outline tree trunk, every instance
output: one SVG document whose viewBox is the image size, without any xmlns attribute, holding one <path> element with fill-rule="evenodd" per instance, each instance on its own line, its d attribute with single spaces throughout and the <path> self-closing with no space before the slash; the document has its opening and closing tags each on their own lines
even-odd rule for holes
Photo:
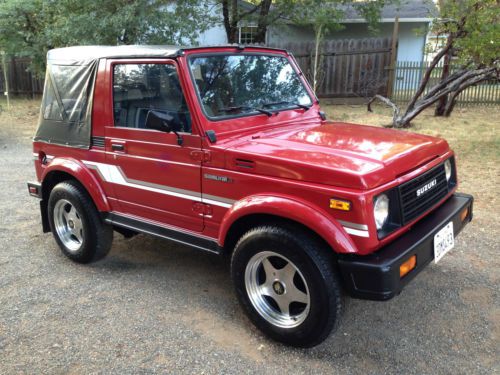
<svg viewBox="0 0 500 375">
<path fill-rule="evenodd" d="M 448 38 L 446 46 L 434 57 L 426 71 L 416 92 L 408 105 L 409 109 L 413 107 L 418 99 L 423 93 L 429 81 L 432 71 L 439 62 L 444 55 L 451 49 L 452 45 L 452 38 Z"/>
<path fill-rule="evenodd" d="M 323 29 L 322 25 L 320 25 L 316 28 L 315 33 L 316 34 L 315 41 L 315 47 L 313 67 L 313 90 L 315 93 L 317 92 L 319 76 L 319 60 L 320 58 L 319 53 L 322 36 Z"/>
<path fill-rule="evenodd" d="M 272 4 L 272 0 L 263 0 L 260 4 L 260 9 L 258 23 L 257 27 L 257 31 L 254 37 L 254 42 L 257 44 L 266 44 L 266 38 L 267 28 L 269 24 L 268 18 L 270 9 Z"/>
<path fill-rule="evenodd" d="M 461 92 L 454 92 L 450 94 L 447 100 L 447 102 L 443 112 L 443 116 L 448 117 L 450 116 L 456 104 L 457 98 L 460 93 Z"/>
<path fill-rule="evenodd" d="M 238 32 L 238 11 L 237 0 L 222 0 L 222 4 L 223 22 L 226 33 L 228 43 L 239 43 Z"/>
<path fill-rule="evenodd" d="M 257 32 L 254 38 L 255 43 L 265 43 L 267 28 L 269 24 L 268 17 L 271 5 L 272 5 L 272 0 L 263 0 L 259 3 L 254 5 L 251 9 L 241 12 L 238 6 L 239 0 L 221 0 L 224 27 L 226 32 L 228 43 L 239 43 L 239 31 L 240 21 L 252 15 L 258 10 L 260 10 L 258 20 Z"/>
<path fill-rule="evenodd" d="M 442 74 L 441 75 L 441 81 L 444 81 L 449 75 L 450 71 L 451 49 L 445 54 L 444 58 Z M 447 107 L 447 103 L 449 99 L 448 96 L 443 96 L 438 102 L 435 111 L 435 116 L 443 116 L 445 112 L 445 108 Z M 450 38 L 450 36 L 447 37 Z"/>
<path fill-rule="evenodd" d="M 456 104 L 457 99 L 460 94 L 463 90 L 459 90 L 461 91 L 455 91 L 449 94 L 447 102 L 443 112 L 443 116 L 448 117 L 450 116 Z"/>
</svg>

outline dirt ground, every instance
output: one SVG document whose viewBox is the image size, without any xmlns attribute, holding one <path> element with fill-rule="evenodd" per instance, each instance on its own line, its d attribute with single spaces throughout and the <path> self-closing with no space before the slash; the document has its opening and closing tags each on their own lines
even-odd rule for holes
<svg viewBox="0 0 500 375">
<path fill-rule="evenodd" d="M 320 346 L 307 350 L 293 349 L 270 341 L 252 326 L 238 305 L 229 278 L 227 265 L 217 257 L 142 235 L 126 240 L 117 234 L 110 255 L 103 261 L 87 266 L 72 263 L 61 254 L 51 236 L 41 232 L 37 201 L 28 196 L 25 182 L 35 178 L 30 145 L 38 114 L 38 101 L 16 100 L 11 111 L 6 111 L 5 102 L 1 102 L 0 123 L 0 373 L 135 373 L 237 374 L 242 373 L 276 374 L 293 373 L 316 374 L 489 374 L 500 372 L 499 228 L 497 222 L 500 174 L 500 109 L 459 109 L 450 119 L 435 119 L 429 111 L 416 119 L 414 131 L 441 136 L 447 139 L 456 151 L 461 191 L 473 194 L 475 199 L 475 220 L 459 235 L 455 248 L 436 265 L 430 265 L 399 296 L 388 302 L 349 300 L 344 318 L 338 331 Z M 325 106 L 329 118 L 344 121 L 382 125 L 388 123 L 387 111 L 380 106 L 370 115 L 361 106 Z"/>
</svg>

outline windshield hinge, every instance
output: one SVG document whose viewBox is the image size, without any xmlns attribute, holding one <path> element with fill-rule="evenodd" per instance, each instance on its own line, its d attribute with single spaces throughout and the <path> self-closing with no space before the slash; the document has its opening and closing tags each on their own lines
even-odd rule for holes
<svg viewBox="0 0 500 375">
<path fill-rule="evenodd" d="M 214 130 L 208 130 L 204 133 L 206 134 L 208 138 L 211 143 L 216 143 L 217 139 L 216 134 Z"/>
</svg>

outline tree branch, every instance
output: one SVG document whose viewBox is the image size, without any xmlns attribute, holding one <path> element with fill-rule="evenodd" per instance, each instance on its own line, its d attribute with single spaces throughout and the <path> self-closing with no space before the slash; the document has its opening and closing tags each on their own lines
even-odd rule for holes
<svg viewBox="0 0 500 375">
<path fill-rule="evenodd" d="M 441 59 L 453 48 L 453 44 L 456 38 L 460 38 L 465 34 L 464 27 L 467 19 L 467 15 L 464 15 L 457 23 L 457 31 L 449 34 L 446 44 L 440 52 L 434 57 L 426 71 L 416 92 L 409 103 L 407 108 L 411 110 L 417 101 L 424 91 L 430 78 L 432 72 Z"/>
<path fill-rule="evenodd" d="M 237 27 L 239 19 L 238 16 L 238 0 L 232 0 L 231 3 L 231 18 L 230 22 L 231 28 Z"/>
<path fill-rule="evenodd" d="M 455 79 L 455 82 L 452 82 L 432 96 L 421 100 L 415 103 L 413 107 L 407 109 L 404 115 L 395 122 L 395 127 L 402 127 L 406 125 L 426 108 L 433 104 L 442 97 L 456 91 L 462 91 L 468 87 L 482 81 L 494 78 L 498 73 L 495 68 L 484 68 L 482 69 L 473 70 L 467 72 L 460 77 Z"/>
<path fill-rule="evenodd" d="M 452 74 L 445 79 L 445 80 L 441 81 L 430 89 L 429 90 L 424 96 L 423 99 L 426 99 L 431 97 L 437 93 L 437 92 L 445 87 L 451 82 L 458 78 L 467 72 L 467 70 L 466 69 L 462 69 Z"/>
<path fill-rule="evenodd" d="M 393 109 L 393 125 L 394 127 L 397 121 L 400 116 L 400 110 L 398 106 L 390 100 L 390 99 L 378 94 L 377 94 L 371 98 L 367 104 L 367 109 L 369 112 L 373 112 L 371 106 L 374 101 L 378 99 L 379 100 L 387 105 Z"/>
<path fill-rule="evenodd" d="M 226 34 L 229 36 L 231 28 L 230 24 L 229 13 L 229 5 L 228 0 L 222 0 L 222 9 L 224 26 L 226 31 Z"/>
<path fill-rule="evenodd" d="M 432 72 L 435 67 L 439 62 L 443 56 L 447 54 L 452 47 L 453 43 L 453 39 L 451 35 L 448 37 L 447 44 L 443 48 L 434 58 L 431 62 L 424 75 L 417 90 L 413 96 L 409 104 L 408 103 L 408 108 L 412 108 L 415 104 L 419 97 L 422 95 L 429 80 Z"/>
<path fill-rule="evenodd" d="M 238 16 L 238 21 L 239 21 L 248 16 L 256 12 L 262 5 L 263 1 L 261 1 L 259 5 L 256 5 L 251 9 L 247 11 L 239 13 Z"/>
</svg>

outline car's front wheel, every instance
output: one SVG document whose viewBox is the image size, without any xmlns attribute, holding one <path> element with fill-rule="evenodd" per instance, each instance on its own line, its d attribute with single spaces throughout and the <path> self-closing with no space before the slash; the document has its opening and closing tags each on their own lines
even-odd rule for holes
<svg viewBox="0 0 500 375">
<path fill-rule="evenodd" d="M 66 256 L 74 261 L 81 263 L 86 263 L 99 260 L 107 255 L 111 246 L 113 235 L 113 230 L 111 226 L 104 223 L 101 218 L 90 197 L 83 187 L 78 182 L 70 180 L 59 183 L 51 191 L 48 203 L 48 212 L 51 229 L 55 239 L 62 251 Z"/>
<path fill-rule="evenodd" d="M 342 306 L 342 296 L 341 287 L 334 269 L 333 261 L 330 250 L 316 238 L 297 228 L 290 228 L 275 226 L 262 226 L 248 231 L 237 243 L 231 262 L 231 273 L 238 297 L 253 323 L 265 333 L 274 339 L 287 344 L 302 347 L 310 347 L 321 343 L 329 334 L 336 325 L 340 317 Z"/>
</svg>

